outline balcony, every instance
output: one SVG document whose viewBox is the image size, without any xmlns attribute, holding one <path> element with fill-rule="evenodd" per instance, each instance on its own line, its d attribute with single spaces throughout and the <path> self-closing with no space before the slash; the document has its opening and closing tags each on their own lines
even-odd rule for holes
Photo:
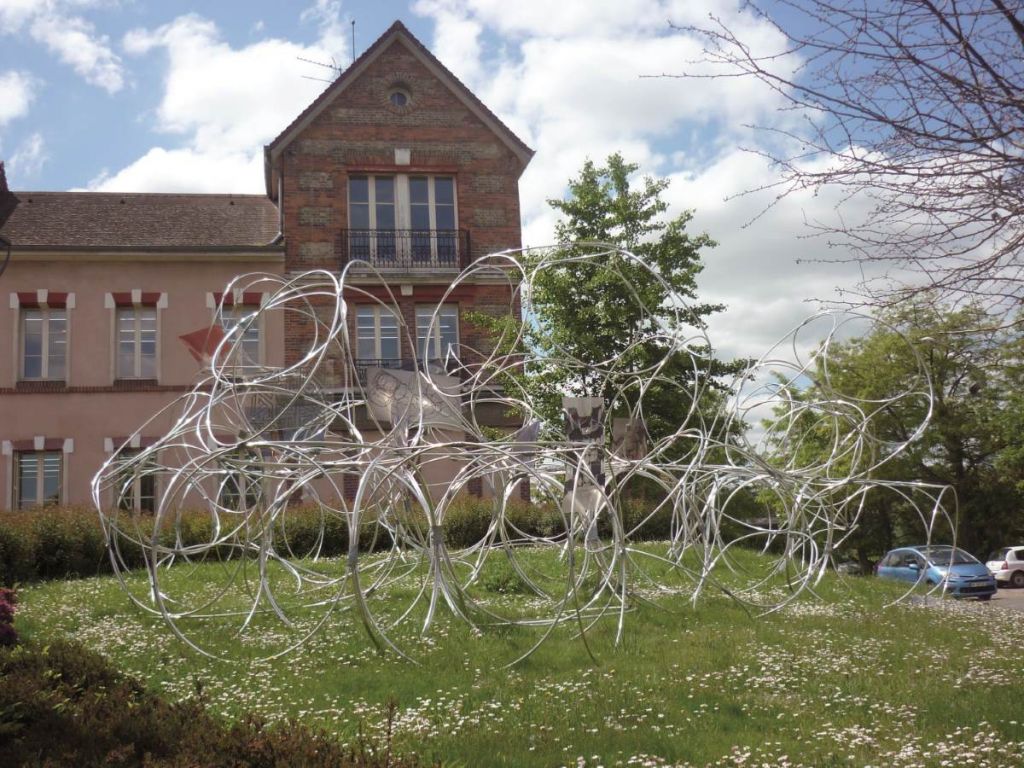
<svg viewBox="0 0 1024 768">
<path fill-rule="evenodd" d="M 377 269 L 407 272 L 414 271 L 460 270 L 469 264 L 470 239 L 468 230 L 391 230 L 345 229 L 340 231 L 338 251 L 341 269 L 354 260 L 364 262 Z"/>
<path fill-rule="evenodd" d="M 439 359 L 421 360 L 415 361 L 407 359 L 380 359 L 358 358 L 353 363 L 359 383 L 363 385 L 367 383 L 366 377 L 367 369 L 373 367 L 385 369 L 410 371 L 414 370 L 425 370 L 430 373 L 444 373 L 464 378 L 465 372 L 456 360 L 447 361 L 448 370 L 446 370 L 446 361 Z"/>
</svg>

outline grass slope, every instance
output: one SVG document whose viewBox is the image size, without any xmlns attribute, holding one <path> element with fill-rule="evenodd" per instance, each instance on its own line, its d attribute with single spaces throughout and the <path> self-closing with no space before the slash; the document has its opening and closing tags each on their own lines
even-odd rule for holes
<svg viewBox="0 0 1024 768">
<path fill-rule="evenodd" d="M 151 689 L 181 700 L 202 689 L 215 713 L 234 720 L 251 711 L 272 720 L 294 718 L 353 742 L 360 728 L 373 734 L 387 730 L 389 701 L 398 706 L 393 728 L 395 750 L 464 765 L 550 766 L 555 765 L 1024 766 L 1023 622 L 993 606 L 930 599 L 890 605 L 900 589 L 873 579 L 827 577 L 816 592 L 778 613 L 754 618 L 724 595 L 708 589 L 694 607 L 687 598 L 685 584 L 663 573 L 669 591 L 644 590 L 660 607 L 639 604 L 627 617 L 623 644 L 614 646 L 615 620 L 603 620 L 586 634 L 599 662 L 595 665 L 571 625 L 559 629 L 535 654 L 509 669 L 503 666 L 529 648 L 539 635 L 529 628 L 472 629 L 442 611 L 427 637 L 419 637 L 420 605 L 394 635 L 419 664 L 377 652 L 350 611 L 332 610 L 320 631 L 295 652 L 272 661 L 260 658 L 313 629 L 328 609 L 291 607 L 293 630 L 263 614 L 240 636 L 233 617 L 179 623 L 188 636 L 228 661 L 201 657 L 174 636 L 164 622 L 131 605 L 115 579 L 103 578 L 41 584 L 23 589 L 18 630 L 38 640 L 66 634 L 107 655 L 121 668 L 146 680 Z M 493 611 L 529 615 L 535 604 L 499 557 L 491 559 L 473 596 Z M 167 593 L 184 604 L 219 593 L 219 587 L 239 574 L 215 565 L 175 566 L 165 584 Z M 415 570 L 375 594 L 374 611 L 395 619 L 413 602 L 419 580 Z M 552 552 L 524 554 L 540 581 L 555 573 Z M 736 565 L 751 572 L 765 565 L 756 555 L 741 555 Z M 242 607 L 225 598 L 211 604 L 211 612 Z M 340 572 L 340 561 L 316 563 L 322 573 Z M 763 600 L 782 593 L 779 584 L 761 589 Z M 133 575 L 130 587 L 145 596 L 145 580 Z M 287 574 L 278 574 L 281 596 L 286 596 Z M 723 571 L 723 583 L 738 583 L 739 576 Z"/>
</svg>

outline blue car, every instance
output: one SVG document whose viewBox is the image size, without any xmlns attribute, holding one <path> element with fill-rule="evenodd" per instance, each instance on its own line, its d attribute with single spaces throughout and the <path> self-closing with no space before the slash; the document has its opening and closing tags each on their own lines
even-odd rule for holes
<svg viewBox="0 0 1024 768">
<path fill-rule="evenodd" d="M 890 551 L 879 563 L 875 571 L 879 577 L 895 579 L 937 587 L 956 597 L 972 597 L 982 600 L 989 600 L 997 589 L 995 580 L 986 565 L 965 551 L 948 545 L 931 545 L 898 548 Z"/>
</svg>

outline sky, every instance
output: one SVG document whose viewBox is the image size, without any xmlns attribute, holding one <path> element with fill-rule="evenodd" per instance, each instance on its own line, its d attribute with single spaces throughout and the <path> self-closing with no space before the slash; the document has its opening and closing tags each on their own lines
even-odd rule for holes
<svg viewBox="0 0 1024 768">
<path fill-rule="evenodd" d="M 700 300 L 725 303 L 727 310 L 711 319 L 709 335 L 719 357 L 758 357 L 840 288 L 852 288 L 860 274 L 851 265 L 819 263 L 837 256 L 823 240 L 809 238 L 804 221 L 831 219 L 837 199 L 830 192 L 793 194 L 766 210 L 772 193 L 738 194 L 773 183 L 777 172 L 756 152 L 768 138 L 749 125 L 793 127 L 801 116 L 780 110 L 781 98 L 756 82 L 740 79 L 680 79 L 658 75 L 700 71 L 701 42 L 678 28 L 716 16 L 740 31 L 756 51 L 775 51 L 782 44 L 777 31 L 745 12 L 737 0 L 352 0 L 304 0 L 270 3 L 263 0 L 0 0 L 0 155 L 14 190 L 166 191 L 263 193 L 262 148 L 324 89 L 333 72 L 323 64 L 349 65 L 353 56 L 351 21 L 355 21 L 355 55 L 363 51 L 398 18 L 536 153 L 520 184 L 524 245 L 551 244 L 556 217 L 546 200 L 564 196 L 568 182 L 588 158 L 598 162 L 617 151 L 645 173 L 668 180 L 669 215 L 694 210 L 690 232 L 708 232 L 720 245 L 706 253 L 699 285 Z M 791 57 L 779 65 L 800 65 Z"/>
</svg>

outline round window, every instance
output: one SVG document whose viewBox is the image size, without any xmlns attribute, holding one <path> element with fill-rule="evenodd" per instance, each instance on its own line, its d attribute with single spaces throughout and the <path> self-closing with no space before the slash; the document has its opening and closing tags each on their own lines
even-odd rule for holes
<svg viewBox="0 0 1024 768">
<path fill-rule="evenodd" d="M 390 104 L 395 107 L 404 107 L 408 105 L 409 101 L 409 96 L 407 92 L 401 89 L 395 89 L 390 92 L 389 97 Z"/>
</svg>

